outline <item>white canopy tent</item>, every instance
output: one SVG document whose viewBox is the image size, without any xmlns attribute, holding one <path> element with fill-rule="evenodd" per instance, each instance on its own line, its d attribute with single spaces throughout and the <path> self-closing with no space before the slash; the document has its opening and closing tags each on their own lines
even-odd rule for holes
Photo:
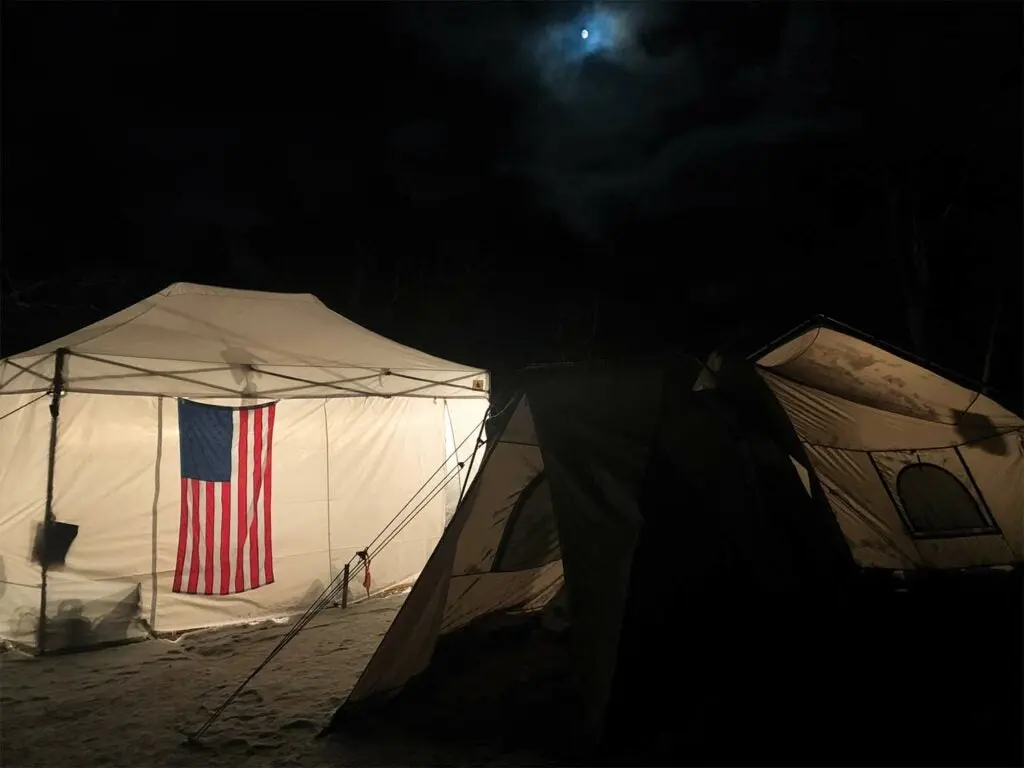
<svg viewBox="0 0 1024 768">
<path fill-rule="evenodd" d="M 470 461 L 488 405 L 489 374 L 441 359 L 383 338 L 331 311 L 312 295 L 253 292 L 179 283 L 104 320 L 34 350 L 0 361 L 0 637 L 35 647 L 42 591 L 46 593 L 46 647 L 124 639 L 146 622 L 152 631 L 173 631 L 267 618 L 305 608 L 358 552 L 383 536 L 391 541 L 377 553 L 370 547 L 372 592 L 413 580 L 434 548 L 471 469 Z M 39 526 L 46 518 L 79 526 L 63 565 L 43 570 L 32 553 Z M 66 629 L 88 633 L 68 640 Z"/>
</svg>

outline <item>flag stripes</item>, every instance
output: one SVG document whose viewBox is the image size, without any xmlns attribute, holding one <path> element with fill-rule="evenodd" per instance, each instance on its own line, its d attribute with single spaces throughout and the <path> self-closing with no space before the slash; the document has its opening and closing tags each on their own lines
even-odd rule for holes
<svg viewBox="0 0 1024 768">
<path fill-rule="evenodd" d="M 181 507 L 178 547 L 173 586 L 173 592 L 201 595 L 236 595 L 274 582 L 271 516 L 272 443 L 275 411 L 274 404 L 253 408 L 226 409 L 189 403 L 192 408 L 216 408 L 230 413 L 230 431 L 226 425 L 227 414 L 196 418 L 179 407 L 182 447 Z M 230 451 L 230 479 L 219 478 L 218 461 L 223 457 L 223 469 L 227 469 L 227 456 L 220 457 L 222 451 Z M 219 429 L 219 422 L 224 422 L 225 429 Z"/>
</svg>

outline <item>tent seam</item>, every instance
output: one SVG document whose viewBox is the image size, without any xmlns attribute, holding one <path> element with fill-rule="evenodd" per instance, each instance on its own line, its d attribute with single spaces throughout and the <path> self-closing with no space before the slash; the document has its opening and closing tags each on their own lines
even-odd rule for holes
<svg viewBox="0 0 1024 768">
<path fill-rule="evenodd" d="M 959 425 L 962 415 L 952 422 L 934 421 L 911 414 L 867 404 L 850 398 L 826 388 L 809 385 L 786 374 L 759 366 L 764 374 L 775 376 L 792 384 L 810 390 L 830 395 L 848 403 L 870 408 L 877 411 L 912 419 L 928 424 L 938 424 L 955 427 Z M 982 393 L 964 389 L 975 395 L 967 409 L 971 408 L 980 397 Z M 1015 416 L 1009 409 L 1004 409 Z M 1024 427 L 1022 423 L 1019 427 Z"/>
</svg>

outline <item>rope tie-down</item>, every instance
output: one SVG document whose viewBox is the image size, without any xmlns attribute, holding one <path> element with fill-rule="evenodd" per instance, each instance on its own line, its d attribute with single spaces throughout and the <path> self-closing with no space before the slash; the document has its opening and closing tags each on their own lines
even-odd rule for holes
<svg viewBox="0 0 1024 768">
<path fill-rule="evenodd" d="M 363 566 L 364 573 L 363 584 L 367 594 L 367 598 L 369 598 L 372 581 L 370 569 L 370 559 L 368 549 L 356 552 L 356 555 L 360 560 Z"/>
<path fill-rule="evenodd" d="M 363 576 L 362 582 L 368 597 L 372 583 L 370 568 L 371 560 L 399 535 L 410 522 L 438 496 L 451 481 L 457 477 L 466 463 L 460 460 L 434 484 L 424 499 L 407 512 L 408 508 L 453 457 L 457 458 L 459 450 L 473 433 L 469 433 L 375 537 L 364 549 L 357 552 L 341 572 L 335 577 L 292 626 L 273 649 L 193 734 L 189 735 L 186 743 L 197 747 L 201 738 L 227 708 L 245 689 L 249 684 L 306 626 L 346 588 L 348 583 L 362 568 Z M 470 461 L 470 468 L 483 439 L 484 427 L 488 421 L 500 416 L 500 412 L 486 417 L 477 425 L 477 439 Z M 385 534 L 401 516 L 397 527 Z M 464 497 L 465 488 L 463 488 L 460 503 Z"/>
</svg>

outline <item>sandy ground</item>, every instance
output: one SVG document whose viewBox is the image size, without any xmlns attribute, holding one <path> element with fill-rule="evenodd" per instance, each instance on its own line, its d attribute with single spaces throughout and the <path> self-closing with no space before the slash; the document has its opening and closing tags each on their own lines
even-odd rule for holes
<svg viewBox="0 0 1024 768">
<path fill-rule="evenodd" d="M 322 612 L 278 654 L 204 736 L 201 749 L 185 745 L 185 735 L 194 731 L 265 657 L 290 627 L 286 624 L 266 624 L 188 634 L 175 641 L 153 640 L 90 652 L 36 659 L 13 651 L 0 655 L 0 765 L 16 768 L 35 766 L 301 766 L 524 764 L 518 755 L 452 753 L 437 746 L 394 739 L 355 742 L 313 738 L 352 688 L 405 598 L 404 594 L 365 601 L 344 611 L 335 608 Z"/>
</svg>

